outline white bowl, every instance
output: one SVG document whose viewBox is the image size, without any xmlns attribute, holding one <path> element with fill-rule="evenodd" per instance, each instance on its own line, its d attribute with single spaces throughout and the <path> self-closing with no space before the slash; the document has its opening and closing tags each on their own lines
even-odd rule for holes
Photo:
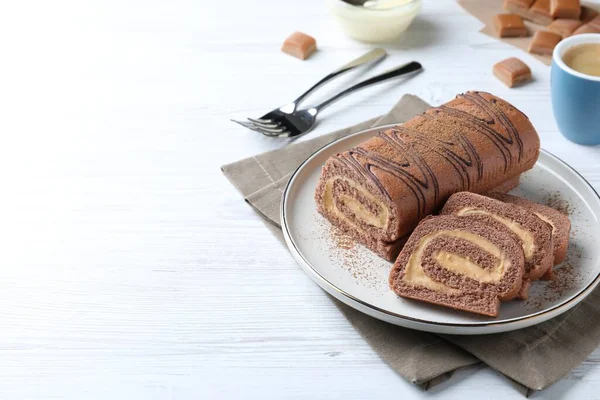
<svg viewBox="0 0 600 400">
<path fill-rule="evenodd" d="M 351 37 L 358 40 L 368 42 L 390 42 L 398 39 L 411 23 L 419 12 L 421 5 L 421 0 L 382 0 L 378 1 L 381 7 L 369 8 L 362 6 L 354 6 L 341 0 L 328 0 L 330 10 L 335 17 L 344 32 Z"/>
</svg>

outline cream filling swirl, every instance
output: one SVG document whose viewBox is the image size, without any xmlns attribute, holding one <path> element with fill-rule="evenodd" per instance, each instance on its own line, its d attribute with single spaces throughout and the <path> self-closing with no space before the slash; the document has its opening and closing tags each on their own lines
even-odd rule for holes
<svg viewBox="0 0 600 400">
<path fill-rule="evenodd" d="M 518 223 L 509 219 L 487 211 L 470 207 L 466 207 L 457 212 L 457 216 L 478 215 L 486 215 L 491 217 L 498 221 L 509 228 L 513 232 L 520 238 L 524 252 L 525 258 L 526 260 L 530 260 L 533 256 L 536 248 L 535 244 L 534 237 L 531 233 Z"/>
<path fill-rule="evenodd" d="M 380 207 L 378 216 L 372 213 L 362 204 L 356 199 L 347 195 L 340 196 L 343 200 L 348 208 L 359 218 L 366 223 L 385 232 L 388 227 L 390 213 L 387 207 L 378 200 L 374 195 L 352 180 L 337 176 L 326 181 L 324 194 L 323 197 L 325 208 L 331 212 L 337 217 L 345 221 L 359 231 L 365 231 L 357 223 L 346 216 L 342 211 L 338 209 L 335 203 L 333 193 L 333 185 L 336 180 L 341 180 L 359 192 L 367 199 Z"/>
<path fill-rule="evenodd" d="M 511 264 L 499 247 L 482 237 L 470 232 L 458 230 L 443 230 L 426 235 L 422 237 L 410 256 L 406 266 L 404 278 L 405 283 L 416 286 L 422 286 L 434 291 L 457 295 L 460 291 L 433 279 L 425 272 L 422 266 L 422 256 L 428 245 L 435 239 L 441 237 L 453 237 L 469 241 L 494 256 L 498 261 L 494 267 L 490 269 L 483 268 L 465 256 L 455 254 L 442 249 L 435 252 L 433 256 L 440 266 L 452 272 L 465 276 L 483 283 L 497 283 L 501 281 L 505 273 L 509 269 Z"/>
</svg>

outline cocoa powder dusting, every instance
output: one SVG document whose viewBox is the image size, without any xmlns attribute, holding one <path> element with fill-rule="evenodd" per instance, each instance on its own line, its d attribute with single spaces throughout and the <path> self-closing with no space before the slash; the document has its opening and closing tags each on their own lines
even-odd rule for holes
<svg viewBox="0 0 600 400">
<path fill-rule="evenodd" d="M 333 240 L 336 246 L 341 249 L 350 250 L 354 248 L 356 244 L 353 238 L 352 238 L 333 226 L 331 226 L 330 232 Z"/>
<path fill-rule="evenodd" d="M 579 275 L 570 260 L 566 260 L 568 261 L 555 271 L 556 276 L 554 280 L 549 282 L 548 286 L 549 292 L 549 296 L 551 293 L 551 297 L 561 298 L 565 293 L 573 288 L 578 282 L 580 278 Z"/>
<path fill-rule="evenodd" d="M 571 206 L 568 201 L 564 199 L 559 191 L 555 191 L 545 196 L 544 203 L 548 206 L 555 209 L 565 215 L 569 216 L 573 211 Z"/>
<path fill-rule="evenodd" d="M 319 237 L 320 241 L 326 248 L 331 265 L 341 267 L 344 274 L 349 274 L 357 284 L 376 291 L 384 295 L 388 290 L 386 277 L 389 272 L 389 267 L 385 261 L 377 257 L 360 245 L 351 237 L 347 235 L 324 219 L 322 219 L 321 227 L 314 234 Z M 383 266 L 386 270 L 381 270 Z"/>
<path fill-rule="evenodd" d="M 547 282 L 539 281 L 533 283 L 538 285 L 545 284 L 543 292 L 534 298 L 531 298 L 527 305 L 532 308 L 538 310 L 543 308 L 550 304 L 562 299 L 572 290 L 581 284 L 582 278 L 577 267 L 578 261 L 582 257 L 581 254 L 570 254 L 561 266 L 554 270 L 555 279 Z"/>
</svg>

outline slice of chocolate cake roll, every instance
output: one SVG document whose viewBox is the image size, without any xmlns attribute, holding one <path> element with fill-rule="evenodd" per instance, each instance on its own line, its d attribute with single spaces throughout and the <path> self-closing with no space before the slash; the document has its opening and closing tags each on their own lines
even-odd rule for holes
<svg viewBox="0 0 600 400">
<path fill-rule="evenodd" d="M 543 276 L 553 263 L 553 250 L 552 229 L 550 225 L 531 212 L 521 207 L 506 203 L 484 196 L 468 192 L 460 192 L 449 197 L 440 214 L 447 215 L 453 215 L 465 218 L 471 221 L 491 217 L 511 230 L 519 239 L 524 252 L 525 260 L 525 278 L 533 281 Z"/>
<path fill-rule="evenodd" d="M 517 239 L 507 229 L 498 229 L 491 217 L 472 220 L 451 215 L 426 217 L 416 228 L 400 253 L 390 273 L 389 280 L 390 287 L 397 295 L 483 315 L 494 317 L 498 315 L 500 302 L 513 299 L 520 292 L 525 268 L 523 250 Z"/>
<path fill-rule="evenodd" d="M 517 184 L 519 175 L 534 165 L 539 155 L 539 137 L 527 117 L 510 104 L 488 93 L 480 92 L 468 92 L 441 106 L 433 108 L 401 125 L 381 132 L 371 139 L 350 150 L 331 157 L 324 166 L 315 194 L 318 211 L 337 227 L 386 259 L 393 261 L 406 237 L 424 217 L 437 211 L 451 194 L 466 190 L 483 194 L 491 190 L 506 190 Z"/>
<path fill-rule="evenodd" d="M 532 212 L 552 227 L 553 246 L 553 264 L 557 265 L 563 262 L 566 257 L 568 248 L 571 226 L 570 220 L 567 216 L 555 209 L 542 204 L 537 203 L 524 198 L 502 193 L 493 192 L 486 195 L 506 203 L 514 204 L 524 208 Z M 552 279 L 552 269 L 550 269 L 543 278 L 548 279 Z"/>
</svg>

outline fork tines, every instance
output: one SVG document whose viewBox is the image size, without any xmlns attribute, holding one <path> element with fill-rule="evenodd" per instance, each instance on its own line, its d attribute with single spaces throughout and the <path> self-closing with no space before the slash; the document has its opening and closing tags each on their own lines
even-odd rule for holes
<svg viewBox="0 0 600 400">
<path fill-rule="evenodd" d="M 278 122 L 268 119 L 259 119 L 247 118 L 249 122 L 236 120 L 232 120 L 230 121 L 235 122 L 251 130 L 261 133 L 266 136 L 277 137 L 287 136 L 291 133 L 287 129 Z"/>
</svg>

